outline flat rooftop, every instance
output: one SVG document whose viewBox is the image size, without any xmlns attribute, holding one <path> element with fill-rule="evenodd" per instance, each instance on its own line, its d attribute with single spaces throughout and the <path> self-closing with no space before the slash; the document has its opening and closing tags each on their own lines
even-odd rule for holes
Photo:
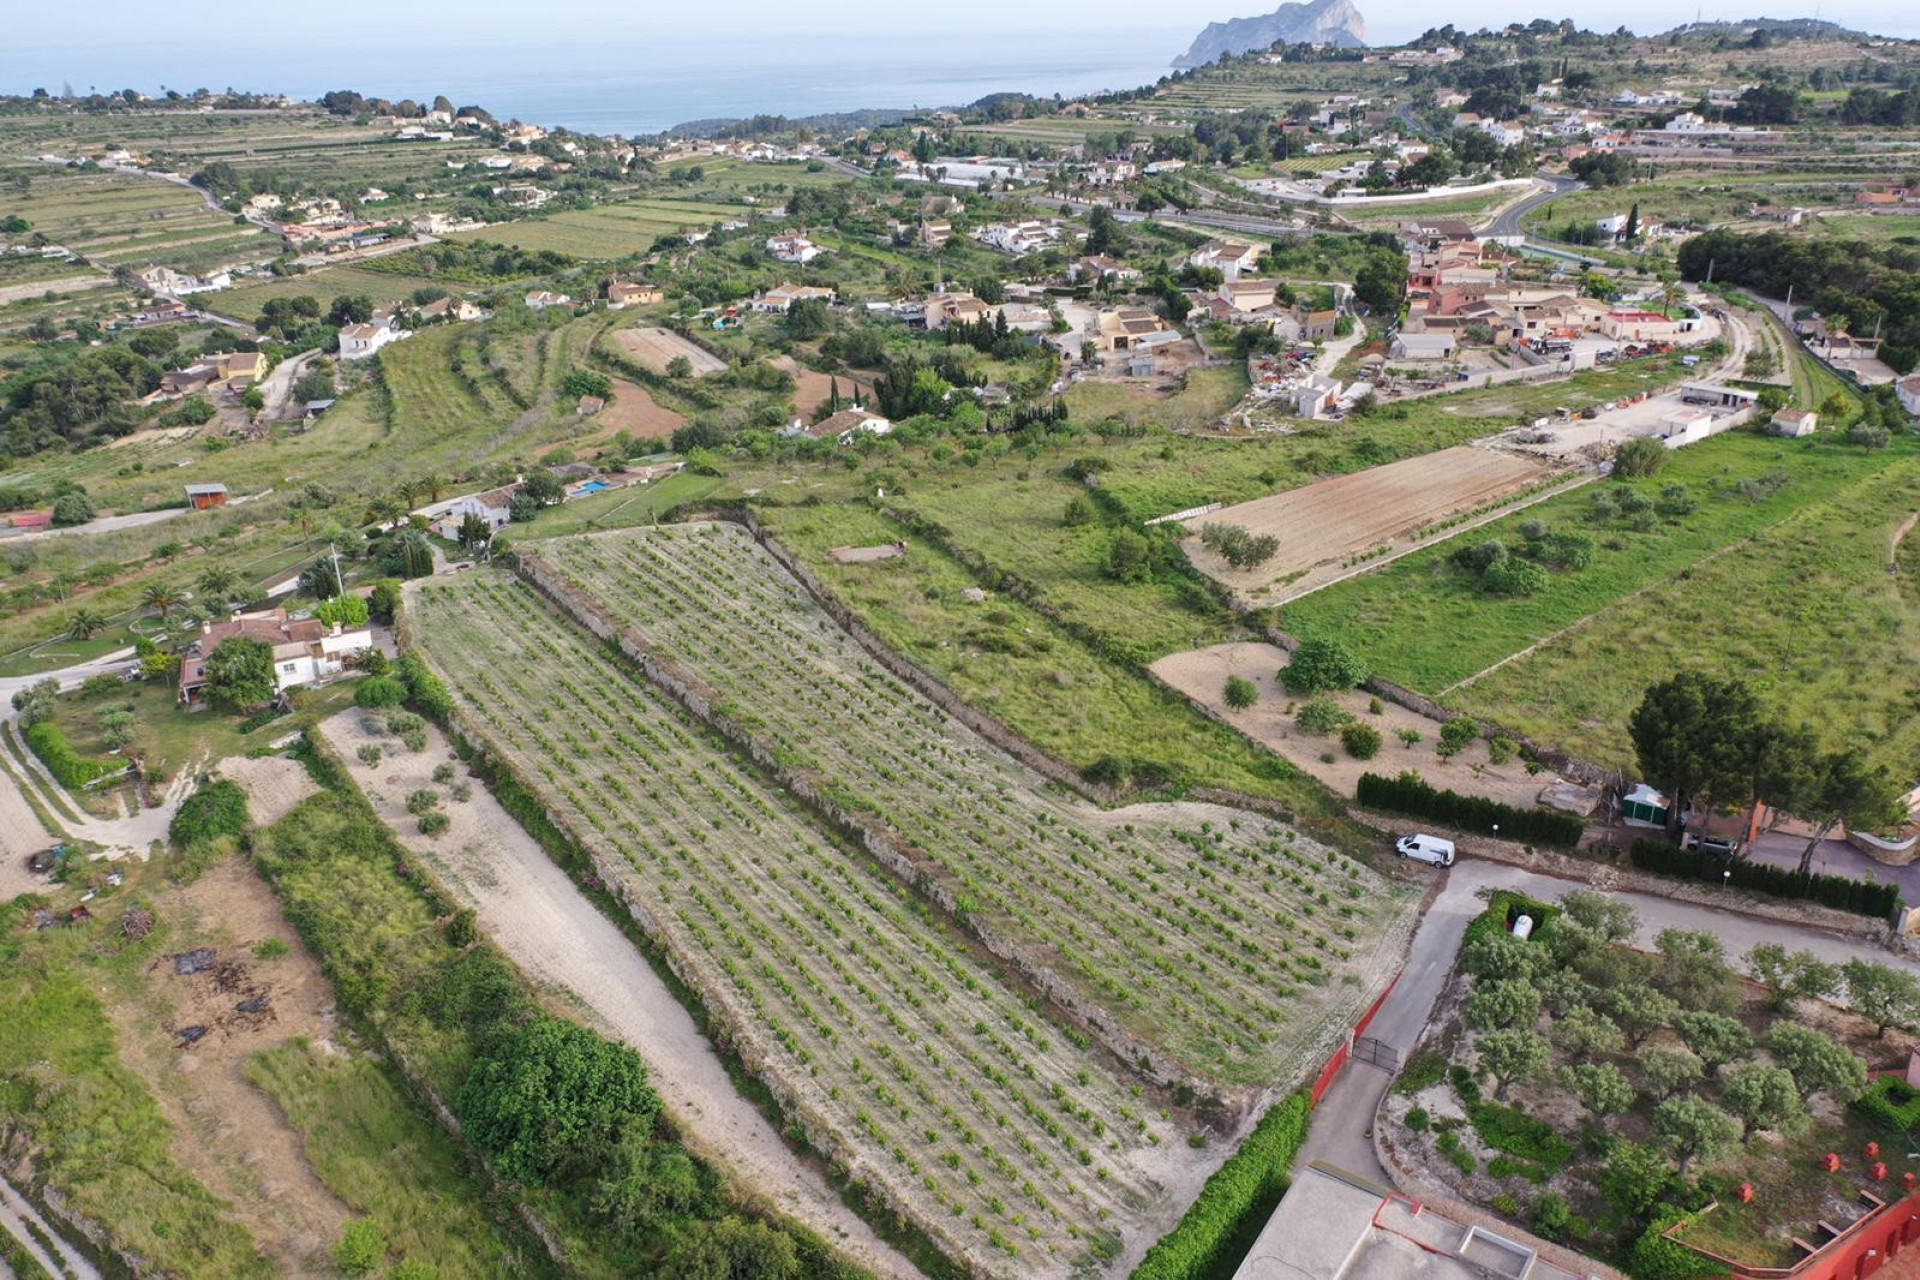
<svg viewBox="0 0 1920 1280">
<path fill-rule="evenodd" d="M 1460 1223 L 1400 1194 L 1317 1160 L 1299 1174 L 1235 1275 L 1234 1280 L 1489 1280 L 1578 1280 L 1574 1274 L 1539 1259 L 1532 1248 L 1479 1227 Z"/>
</svg>

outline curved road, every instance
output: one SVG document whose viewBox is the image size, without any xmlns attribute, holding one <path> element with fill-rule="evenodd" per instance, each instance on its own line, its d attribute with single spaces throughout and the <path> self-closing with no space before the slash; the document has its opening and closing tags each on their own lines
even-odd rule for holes
<svg viewBox="0 0 1920 1280">
<path fill-rule="evenodd" d="M 1570 178 L 1538 174 L 1535 180 L 1547 184 L 1547 189 L 1514 204 L 1499 213 L 1479 231 L 1483 237 L 1523 236 L 1527 234 L 1522 228 L 1521 221 L 1530 212 L 1583 187 L 1583 183 Z"/>
<path fill-rule="evenodd" d="M 1463 860 L 1447 873 L 1447 883 L 1419 922 L 1402 975 L 1368 1029 L 1368 1035 L 1395 1049 L 1402 1061 L 1417 1045 L 1450 973 L 1466 928 L 1485 907 L 1482 890 L 1512 889 L 1549 902 L 1585 885 L 1498 863 Z M 1756 942 L 1776 942 L 1792 950 L 1809 950 L 1824 961 L 1837 964 L 1858 956 L 1920 975 L 1920 964 L 1866 941 L 1809 928 L 1742 915 L 1644 893 L 1609 891 L 1607 897 L 1630 904 L 1639 915 L 1638 946 L 1650 948 L 1652 938 L 1666 928 L 1704 930 L 1717 935 L 1737 969 Z M 1295 1162 L 1296 1170 L 1320 1158 L 1390 1186 L 1368 1136 L 1392 1075 L 1381 1067 L 1352 1062 L 1316 1108 L 1309 1135 Z"/>
</svg>

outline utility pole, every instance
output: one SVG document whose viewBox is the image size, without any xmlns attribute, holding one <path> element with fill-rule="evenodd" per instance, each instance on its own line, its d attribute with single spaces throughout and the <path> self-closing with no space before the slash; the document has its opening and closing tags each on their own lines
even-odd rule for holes
<svg viewBox="0 0 1920 1280">
<path fill-rule="evenodd" d="M 329 551 L 333 568 L 335 570 L 337 594 L 345 596 L 344 582 L 339 563 L 339 558 L 335 544 L 330 542 Z"/>
</svg>

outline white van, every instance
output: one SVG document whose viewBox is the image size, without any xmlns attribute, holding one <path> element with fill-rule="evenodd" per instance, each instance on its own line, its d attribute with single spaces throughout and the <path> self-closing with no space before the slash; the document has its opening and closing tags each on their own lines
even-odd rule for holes
<svg viewBox="0 0 1920 1280">
<path fill-rule="evenodd" d="M 1400 838 L 1394 846 L 1401 857 L 1419 860 L 1441 868 L 1451 867 L 1455 860 L 1455 846 L 1451 841 L 1427 834 L 1416 834 Z"/>
</svg>

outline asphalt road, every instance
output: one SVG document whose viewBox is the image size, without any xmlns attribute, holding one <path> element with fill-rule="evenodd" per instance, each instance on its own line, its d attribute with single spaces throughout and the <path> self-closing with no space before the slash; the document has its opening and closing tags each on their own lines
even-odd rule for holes
<svg viewBox="0 0 1920 1280">
<path fill-rule="evenodd" d="M 1510 889 L 1550 902 L 1581 885 L 1497 863 L 1464 860 L 1447 872 L 1447 883 L 1417 927 L 1402 976 L 1368 1029 L 1368 1035 L 1395 1049 L 1403 1061 L 1417 1043 L 1450 974 L 1454 958 L 1469 923 L 1485 908 L 1481 890 Z M 1920 965 L 1862 940 L 1639 893 L 1617 892 L 1608 896 L 1631 905 L 1639 915 L 1640 931 L 1635 944 L 1650 950 L 1654 936 L 1666 928 L 1705 930 L 1719 937 L 1736 968 L 1756 942 L 1777 942 L 1792 951 L 1806 949 L 1831 964 L 1860 957 L 1920 974 Z M 1387 1179 L 1367 1138 L 1391 1076 L 1379 1067 L 1352 1063 L 1323 1098 L 1295 1164 L 1296 1170 L 1319 1158 L 1385 1183 Z"/>
<path fill-rule="evenodd" d="M 1574 191 L 1582 188 L 1584 184 L 1572 179 L 1539 174 L 1535 179 L 1547 185 L 1547 189 L 1510 206 L 1495 217 L 1480 232 L 1485 237 L 1521 236 L 1525 234 L 1521 225 L 1522 218 L 1533 210 Z"/>
</svg>

